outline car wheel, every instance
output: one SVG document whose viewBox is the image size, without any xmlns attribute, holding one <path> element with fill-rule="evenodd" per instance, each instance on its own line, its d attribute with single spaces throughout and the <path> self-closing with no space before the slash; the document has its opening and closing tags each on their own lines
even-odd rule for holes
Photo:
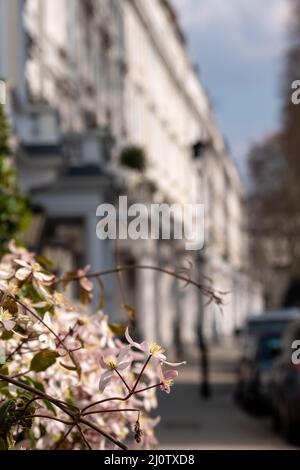
<svg viewBox="0 0 300 470">
<path fill-rule="evenodd" d="M 294 444 L 299 444 L 300 440 L 299 428 L 295 422 L 291 418 L 290 412 L 288 411 L 282 418 L 281 423 L 282 431 L 285 438 L 289 443 Z"/>
</svg>

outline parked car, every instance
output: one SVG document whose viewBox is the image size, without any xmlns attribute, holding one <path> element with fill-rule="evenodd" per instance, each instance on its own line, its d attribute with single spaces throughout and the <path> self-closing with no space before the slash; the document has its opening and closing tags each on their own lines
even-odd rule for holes
<svg viewBox="0 0 300 470">
<path fill-rule="evenodd" d="M 290 309 L 271 310 L 267 311 L 260 315 L 253 315 L 248 318 L 245 326 L 244 333 L 244 338 L 246 342 L 247 339 L 259 334 L 265 333 L 278 332 L 282 333 L 283 329 L 287 326 L 288 323 L 294 320 L 300 319 L 300 308 L 288 308 Z"/>
<path fill-rule="evenodd" d="M 280 355 L 274 364 L 271 380 L 271 392 L 272 414 L 274 426 L 282 431 L 288 441 L 294 443 L 300 443 L 300 364 L 293 363 L 292 358 L 293 351 L 292 345 L 295 340 L 300 340 L 300 319 L 291 323 L 286 330 L 282 342 L 282 350 Z"/>
<path fill-rule="evenodd" d="M 238 367 L 238 381 L 235 396 L 237 400 L 243 407 L 249 411 L 262 412 L 268 412 L 271 410 L 270 399 L 270 392 L 271 372 L 275 358 L 279 355 L 281 339 L 284 331 L 288 324 L 296 319 L 300 319 L 300 309 L 288 309 L 286 310 L 270 311 L 258 316 L 250 317 L 247 322 L 244 330 L 242 352 Z"/>
<path fill-rule="evenodd" d="M 238 389 L 238 400 L 246 410 L 256 412 L 265 412 L 269 411 L 271 374 L 274 358 L 280 353 L 280 332 L 269 334 L 265 333 L 255 336 L 248 348 L 247 354 L 240 363 Z"/>
</svg>

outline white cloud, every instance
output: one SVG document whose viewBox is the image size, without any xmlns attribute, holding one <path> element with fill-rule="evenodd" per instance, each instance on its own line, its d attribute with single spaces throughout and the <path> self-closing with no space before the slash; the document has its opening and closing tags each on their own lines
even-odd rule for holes
<svg viewBox="0 0 300 470">
<path fill-rule="evenodd" d="M 198 29 L 203 34 L 207 33 L 214 34 L 223 42 L 229 44 L 231 48 L 241 55 L 250 60 L 261 60 L 269 54 L 273 55 L 281 51 L 284 44 L 284 33 L 287 23 L 289 11 L 289 0 L 187 0 L 172 0 L 175 7 L 179 14 L 180 20 L 187 31 Z"/>
</svg>

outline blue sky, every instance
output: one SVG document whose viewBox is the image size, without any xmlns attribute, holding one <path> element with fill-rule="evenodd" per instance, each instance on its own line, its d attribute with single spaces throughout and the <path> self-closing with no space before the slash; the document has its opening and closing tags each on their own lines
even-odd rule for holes
<svg viewBox="0 0 300 470">
<path fill-rule="evenodd" d="M 229 143 L 233 155 L 243 174 L 245 170 L 245 158 L 250 145 L 279 127 L 281 102 L 280 77 L 284 70 L 283 62 L 289 11 L 289 0 L 172 0 L 188 40 L 189 48 L 193 61 L 198 64 L 201 78 L 211 97 L 219 124 Z"/>
</svg>

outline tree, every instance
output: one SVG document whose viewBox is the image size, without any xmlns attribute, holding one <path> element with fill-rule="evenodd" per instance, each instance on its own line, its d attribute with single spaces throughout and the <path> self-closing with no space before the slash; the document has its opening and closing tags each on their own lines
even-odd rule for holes
<svg viewBox="0 0 300 470">
<path fill-rule="evenodd" d="M 283 97 L 284 101 L 283 106 L 283 127 L 282 140 L 285 158 L 286 158 L 298 182 L 300 181 L 300 160 L 299 156 L 300 148 L 300 105 L 294 105 L 291 99 L 292 91 L 292 83 L 296 80 L 300 80 L 300 0 L 290 0 L 292 9 L 290 24 L 290 45 L 287 51 L 285 69 L 285 76 L 283 86 Z M 299 192 L 298 197 L 300 196 L 300 184 L 297 192 Z"/>
<path fill-rule="evenodd" d="M 252 149 L 249 156 L 249 163 L 252 185 L 249 199 L 250 215 L 250 230 L 256 236 L 254 250 L 261 262 L 270 261 L 270 256 L 294 271 L 299 265 L 300 257 L 300 202 L 298 198 L 298 186 L 297 181 L 291 170 L 289 163 L 285 157 L 281 143 L 282 134 L 275 134 Z"/>
<path fill-rule="evenodd" d="M 291 302 L 295 304 L 296 300 L 291 300 L 291 292 L 295 291 L 295 280 L 300 279 L 300 143 L 300 106 L 292 103 L 292 83 L 300 77 L 300 0 L 290 0 L 291 9 L 290 26 L 290 45 L 286 56 L 283 89 L 282 129 L 252 149 L 249 156 L 249 165 L 252 185 L 249 199 L 250 217 L 250 228 L 253 235 L 252 252 L 263 276 L 273 277 L 271 284 L 271 290 L 276 284 L 277 291 L 281 280 L 285 277 L 290 280 L 286 286 L 281 287 L 287 290 L 282 300 L 285 305 Z M 281 277 L 273 276 L 276 270 Z"/>
<path fill-rule="evenodd" d="M 11 155 L 9 147 L 9 128 L 6 119 L 4 108 L 1 104 L 0 107 L 0 255 L 3 251 L 3 248 L 9 240 L 25 228 L 29 219 L 29 212 L 27 199 L 21 196 L 18 188 L 16 171 L 12 165 Z"/>
<path fill-rule="evenodd" d="M 282 144 L 282 133 L 276 133 L 252 148 L 249 157 L 249 165 L 251 180 L 251 188 L 248 200 L 252 258 L 265 288 L 266 300 L 269 307 L 276 307 L 283 302 L 284 292 L 290 280 L 299 277 L 300 261 L 300 205 L 297 179 L 291 168 L 289 161 L 285 156 Z"/>
</svg>

